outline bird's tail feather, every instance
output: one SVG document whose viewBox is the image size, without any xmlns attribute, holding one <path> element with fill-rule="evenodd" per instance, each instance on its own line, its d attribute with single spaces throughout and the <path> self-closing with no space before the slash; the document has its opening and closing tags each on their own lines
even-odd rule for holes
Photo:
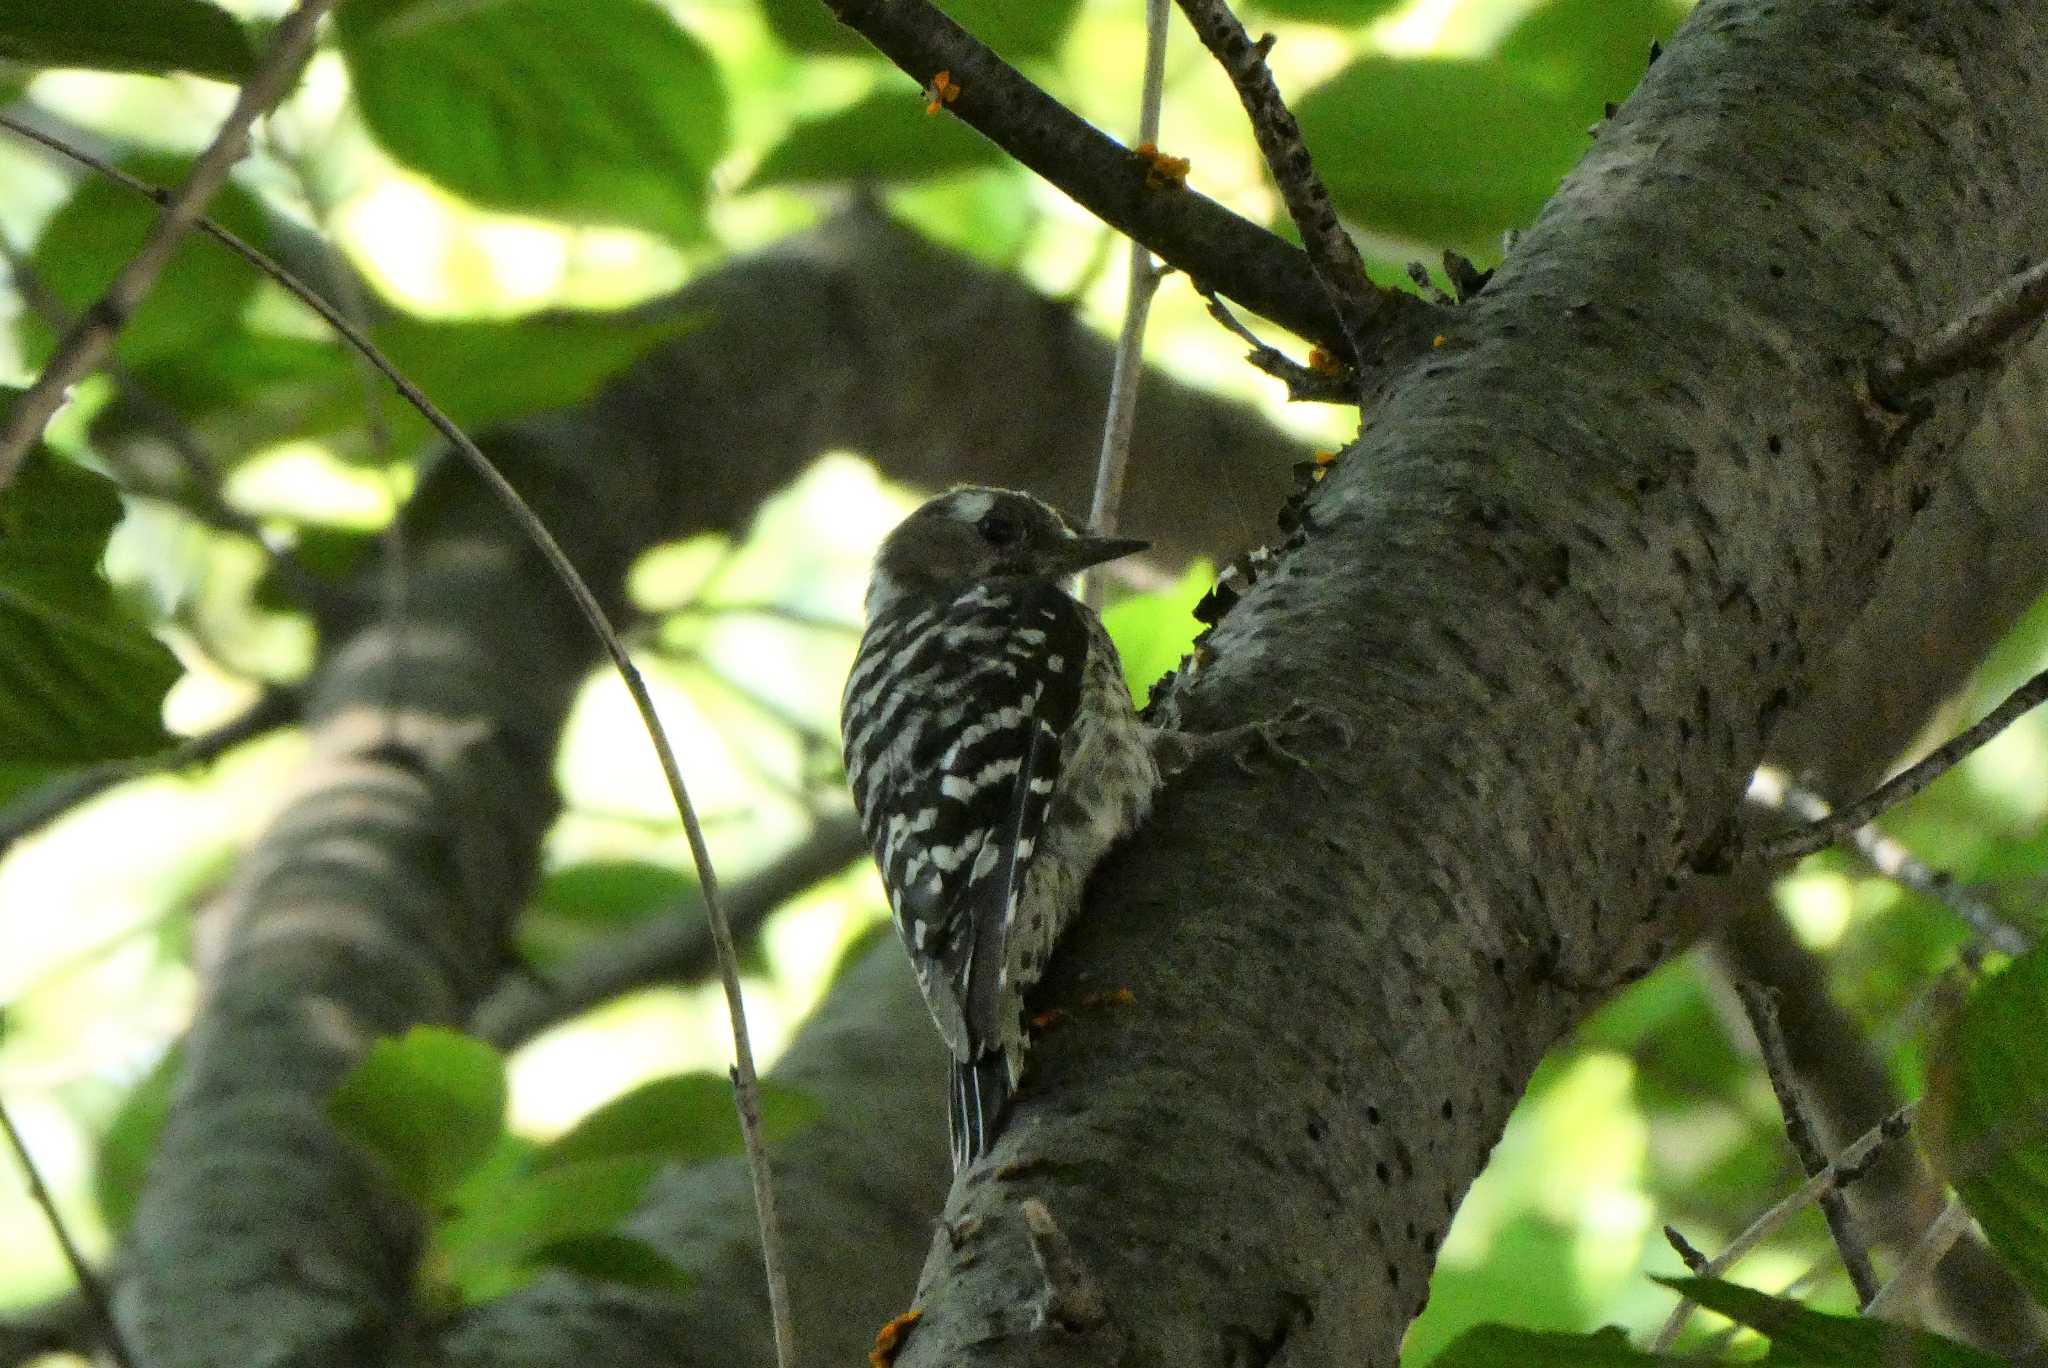
<svg viewBox="0 0 2048 1368">
<path fill-rule="evenodd" d="M 949 1118 L 954 1170 L 956 1174 L 986 1153 L 996 1136 L 1012 1090 L 1004 1054 L 998 1050 L 979 1055 L 969 1061 L 953 1061 Z"/>
</svg>

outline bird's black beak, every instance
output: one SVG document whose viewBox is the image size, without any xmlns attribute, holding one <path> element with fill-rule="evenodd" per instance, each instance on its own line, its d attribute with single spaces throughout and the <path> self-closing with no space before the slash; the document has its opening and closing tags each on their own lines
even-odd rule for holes
<svg viewBox="0 0 2048 1368">
<path fill-rule="evenodd" d="M 1046 554 L 1047 568 L 1055 573 L 1072 573 L 1148 549 L 1149 541 L 1132 539 L 1084 536 L 1074 536 L 1054 546 Z"/>
</svg>

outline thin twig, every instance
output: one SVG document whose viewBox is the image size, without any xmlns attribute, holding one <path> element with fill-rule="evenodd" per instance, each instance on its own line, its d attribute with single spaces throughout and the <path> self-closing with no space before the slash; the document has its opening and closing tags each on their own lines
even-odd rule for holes
<svg viewBox="0 0 2048 1368">
<path fill-rule="evenodd" d="M 1177 0 L 1199 37 L 1230 77 L 1252 125 L 1255 138 L 1300 235 L 1317 276 L 1348 341 L 1353 365 L 1361 374 L 1376 360 L 1379 348 L 1374 344 L 1386 294 L 1368 279 L 1362 259 L 1338 217 L 1306 147 L 1297 122 L 1279 92 L 1266 59 L 1271 37 L 1253 43 L 1225 0 Z"/>
<path fill-rule="evenodd" d="M 1883 812 L 1916 795 L 2020 717 L 2048 698 L 2048 671 L 2041 672 L 2027 682 L 1973 726 L 1855 802 L 1843 806 L 1824 819 L 1768 837 L 1742 842 L 1736 858 L 1774 863 L 1799 858 L 1838 842 L 1846 834 L 1868 824 Z"/>
<path fill-rule="evenodd" d="M 2015 273 L 1960 316 L 1921 340 L 1898 343 L 1883 352 L 1872 367 L 1871 393 L 1889 408 L 1902 411 L 1915 393 L 1942 379 L 1994 361 L 2006 344 L 2037 326 L 2048 307 L 2048 259 Z"/>
<path fill-rule="evenodd" d="M 134 1364 L 114 1318 L 105 1289 L 73 1240 L 29 1150 L 4 1103 L 0 1101 L 0 1124 L 19 1164 L 33 1200 L 42 1212 L 82 1295 L 86 1300 L 105 1337 L 109 1352 L 122 1368 L 134 1368 Z"/>
<path fill-rule="evenodd" d="M 685 831 L 702 891 L 734 1037 L 736 1102 L 755 1195 L 780 1368 L 792 1368 L 795 1352 L 784 1258 L 759 1116 L 759 1083 L 746 1024 L 736 949 L 722 906 L 709 850 L 679 767 L 642 676 L 630 658 L 600 604 L 552 535 L 506 478 L 473 441 L 383 355 L 365 335 L 324 298 L 267 255 L 218 224 L 199 225 L 316 312 L 340 336 L 359 351 L 450 444 L 505 507 L 513 523 L 536 548 L 567 591 L 618 671 L 649 735 Z M 0 114 L 0 124 L 96 168 L 104 164 Z M 114 177 L 154 198 L 163 192 L 122 173 Z"/>
<path fill-rule="evenodd" d="M 1143 344 L 1151 303 L 1162 275 L 1145 245 L 1134 240 L 1130 243 L 1125 314 L 1114 358 L 1109 396 L 1089 521 L 1094 533 L 1108 537 L 1116 533 L 1143 368 Z M 1156 146 L 1159 134 L 1169 10 L 1167 0 L 1146 0 L 1146 48 L 1139 122 L 1139 145 Z M 1087 607 L 1099 611 L 1104 600 L 1105 577 L 1099 570 L 1085 576 L 1084 595 Z"/>
<path fill-rule="evenodd" d="M 1695 1272 L 1702 1277 L 1720 1277 L 1827 1191 L 1834 1191 L 1859 1177 L 1880 1146 L 1906 1134 L 1915 1106 L 1909 1103 L 1843 1148 L 1830 1165 L 1768 1209 Z M 1651 1353 L 1668 1352 L 1698 1306 L 1691 1300 L 1682 1298 L 1650 1346 Z"/>
<path fill-rule="evenodd" d="M 1865 1315 L 1881 1317 L 1897 1303 L 1915 1292 L 1969 1226 L 1973 1218 L 1959 1196 L 1951 1196 L 1941 1212 L 1899 1263 L 1892 1278 L 1882 1286 L 1863 1309 Z"/>
<path fill-rule="evenodd" d="M 0 856 L 4 856 L 16 842 L 36 832 L 83 803 L 117 785 L 146 775 L 168 772 L 210 762 L 232 748 L 295 720 L 300 709 L 297 697 L 284 689 L 268 690 L 245 712 L 225 723 L 154 755 L 110 761 L 59 776 L 0 807 Z"/>
<path fill-rule="evenodd" d="M 1235 316 L 1215 291 L 1197 288 L 1206 301 L 1212 318 L 1251 348 L 1245 358 L 1249 364 L 1286 384 L 1290 401 L 1301 402 L 1357 403 L 1355 384 L 1342 373 L 1319 371 L 1295 361 L 1263 341 Z"/>
<path fill-rule="evenodd" d="M 213 140 L 197 160 L 183 186 L 169 199 L 151 232 L 100 297 L 65 336 L 30 388 L 16 400 L 0 428 L 0 488 L 8 484 L 71 388 L 101 363 L 121 330 L 169 262 L 183 236 L 247 150 L 249 127 L 283 97 L 296 80 L 320 21 L 335 0 L 304 0 L 280 22 L 269 45 Z"/>
<path fill-rule="evenodd" d="M 1809 1178 L 1829 1170 L 1831 1164 L 1808 1113 L 1779 1023 L 1774 991 L 1747 980 L 1735 984 L 1758 1042 L 1768 1076 L 1780 1107 L 1787 1135 L 1804 1172 Z M 1869 1249 L 1840 1190 L 1831 1188 L 1817 1198 L 1844 1266 L 1857 1293 L 1859 1306 L 1867 1306 L 1880 1286 L 1870 1260 Z"/>
<path fill-rule="evenodd" d="M 2014 957 L 2032 948 L 2033 938 L 2007 921 L 1988 901 L 1956 882 L 1953 876 L 1921 861 L 1908 847 L 1869 824 L 1849 832 L 1850 844 L 1873 870 L 1910 890 L 1937 901 L 1950 910 L 1991 948 Z M 1820 794 L 1792 781 L 1783 771 L 1767 765 L 1755 771 L 1746 797 L 1753 803 L 1781 810 L 1807 821 L 1818 821 L 1831 815 L 1832 807 Z"/>
</svg>

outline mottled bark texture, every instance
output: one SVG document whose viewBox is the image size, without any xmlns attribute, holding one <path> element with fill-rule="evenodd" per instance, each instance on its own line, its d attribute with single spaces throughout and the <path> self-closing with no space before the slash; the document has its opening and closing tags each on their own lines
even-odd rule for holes
<svg viewBox="0 0 2048 1368">
<path fill-rule="evenodd" d="M 307 707 L 314 757 L 212 919 L 226 930 L 203 964 L 207 987 L 168 1127 L 143 1197 L 120 1311 L 135 1348 L 151 1365 L 375 1363 L 414 1334 L 409 1294 L 420 1223 L 340 1142 L 324 1119 L 323 1098 L 373 1037 L 421 1022 L 462 1024 L 503 970 L 509 931 L 531 879 L 538 841 L 553 813 L 552 757 L 562 715 L 595 654 L 587 629 L 485 492 L 451 464 L 424 487 L 411 512 L 408 616 L 397 640 L 379 622 L 332 624 Z M 1037 486 L 1078 504 L 1085 495 L 1106 391 L 1107 345 L 1016 281 L 934 248 L 870 212 L 858 211 L 693 285 L 675 302 L 705 324 L 642 362 L 587 407 L 526 424 L 486 442 L 611 607 L 632 556 L 661 538 L 743 526 L 757 504 L 827 449 L 861 449 L 897 478 L 926 484 L 964 478 Z M 1239 407 L 1154 379 L 1141 409 L 1129 516 L 1174 551 L 1230 548 L 1257 531 L 1241 521 L 1273 507 L 1299 449 Z M 800 1313 L 817 1325 L 857 1300 L 863 1322 L 886 1316 L 901 1287 L 869 1284 L 805 1256 L 826 1246 L 797 1244 Z M 936 1094 L 897 1121 L 938 1163 Z M 891 1194 L 920 1239 L 938 1188 Z M 826 1179 L 869 1184 L 888 1169 L 826 1164 Z M 902 1052 L 930 1051 L 923 1038 L 905 1030 Z M 789 1204 L 804 1232 L 802 1189 Z"/>
<path fill-rule="evenodd" d="M 1316 501 L 1309 543 L 1223 624 L 1214 665 L 1182 701 L 1206 726 L 1274 716 L 1304 698 L 1351 718 L 1352 745 L 1305 736 L 1311 770 L 1262 753 L 1192 771 L 1104 875 L 1043 999 L 1073 1008 L 1095 987 L 1130 987 L 1132 1006 L 1081 1008 L 1043 1040 L 999 1153 L 955 1189 L 904 1363 L 1390 1364 L 1445 1225 L 1541 1052 L 1629 972 L 1687 934 L 1684 863 L 1725 820 L 1771 725 L 1830 667 L 1892 547 L 1920 586 L 1966 555 L 1918 535 L 1984 385 L 1956 380 L 1902 440 L 1868 417 L 1857 382 L 1880 341 L 1931 327 L 2032 252 L 2047 190 L 2040 118 L 2025 97 L 2047 22 L 2017 6 L 1743 1 L 1705 5 L 1443 348 L 1398 384 Z M 322 760 L 245 868 L 169 1136 L 146 1195 L 123 1315 L 154 1363 L 768 1363 L 752 1218 L 731 1168 L 675 1174 L 636 1221 L 698 1270 L 700 1292 L 673 1302 L 549 1280 L 434 1335 L 405 1299 L 415 1223 L 333 1144 L 319 1101 L 370 1030 L 465 1019 L 491 977 L 551 800 L 545 784 L 560 702 L 592 657 L 583 635 L 480 494 L 452 473 L 421 502 L 414 624 L 398 644 L 367 628 L 326 653 L 314 728 Z M 493 442 L 609 599 L 630 552 L 658 536 L 734 524 L 817 450 L 850 445 L 903 479 L 1026 482 L 1078 505 L 1106 375 L 1105 348 L 1010 283 L 857 217 L 708 278 L 681 301 L 708 321 L 586 407 Z M 839 989 L 785 1066 L 829 1099 L 831 1121 L 788 1142 L 780 1168 L 807 1364 L 847 1364 L 906 1297 L 944 1174 L 934 1044 L 885 942 Z M 1227 549 L 1261 530 L 1292 452 L 1228 407 L 1161 390 L 1144 402 L 1128 521 L 1185 548 Z M 1041 1198 L 1108 1300 L 1103 1324 L 1033 1328 L 1039 1285 L 1015 1202 Z M 1855 735 L 1876 724 L 1854 695 L 1816 725 Z M 398 679 L 404 747 L 378 744 Z"/>
<path fill-rule="evenodd" d="M 1276 715 L 1303 698 L 1350 719 L 1356 740 L 1318 752 L 1310 770 L 1266 755 L 1249 778 L 1222 759 L 1167 792 L 1152 823 L 1107 863 L 1043 1001 L 1068 1006 L 1111 984 L 1132 990 L 1131 1008 L 1079 1012 L 1042 1042 L 1002 1141 L 948 1202 L 954 1235 L 934 1242 L 905 1365 L 1339 1363 L 1392 1368 L 1402 1330 L 1422 1304 L 1438 1241 L 1539 1057 L 1592 1004 L 1678 943 L 1690 863 L 1712 850 L 1777 719 L 1805 696 L 1946 471 L 1988 388 L 1982 375 L 1939 388 L 1919 421 L 1899 427 L 1869 409 L 1862 376 L 1885 339 L 1930 330 L 2035 252 L 2048 186 L 2048 143 L 2030 87 L 2048 16 L 2009 4 L 1735 2 L 1698 9 L 1436 356 L 1400 375 L 1309 508 L 1309 539 L 1223 623 L 1181 710 L 1198 729 Z M 1073 1328 L 1039 1323 L 1019 1200 L 1043 1200 L 1107 1292 L 1107 1320 Z"/>
</svg>

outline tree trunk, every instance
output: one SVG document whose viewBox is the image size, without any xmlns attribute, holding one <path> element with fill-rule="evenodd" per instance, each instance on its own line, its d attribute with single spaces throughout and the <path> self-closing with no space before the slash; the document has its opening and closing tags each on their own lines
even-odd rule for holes
<svg viewBox="0 0 2048 1368">
<path fill-rule="evenodd" d="M 952 1189 L 902 1363 L 1392 1364 L 1445 1228 L 1541 1054 L 1607 993 L 1688 941 L 1702 918 L 1688 864 L 1712 847 L 1778 721 L 1877 649 L 1851 631 L 1889 561 L 1946 621 L 1960 483 L 1950 478 L 1988 382 L 1960 377 L 1903 426 L 1872 410 L 1862 376 L 1882 342 L 1931 330 L 2024 260 L 2048 197 L 2048 149 L 2028 88 L 2045 22 L 2022 6 L 1734 1 L 1704 4 L 1444 345 L 1403 374 L 1311 502 L 1308 539 L 1224 621 L 1179 711 L 1203 731 L 1315 705 L 1350 726 L 1191 770 L 1105 870 L 1040 999 L 1071 1012 L 1041 1043 L 997 1152 Z M 447 470 L 419 500 L 407 631 L 332 630 L 311 719 L 318 759 L 237 882 L 177 1101 L 140 1213 L 123 1321 L 150 1364 L 349 1363 L 422 1355 L 478 1364 L 770 1362 L 748 1202 L 730 1164 L 685 1171 L 652 1195 L 635 1228 L 689 1262 L 700 1289 L 682 1303 L 551 1278 L 432 1335 L 406 1297 L 419 1228 L 325 1127 L 323 1096 L 375 1033 L 467 1018 L 495 979 L 548 816 L 553 738 L 592 651 L 563 599 L 465 476 Z M 608 601 L 638 548 L 695 529 L 733 526 L 817 452 L 850 445 L 910 482 L 990 479 L 1080 503 L 1106 372 L 1101 344 L 1022 289 L 859 214 L 702 282 L 678 301 L 709 320 L 591 403 L 492 443 Z M 806 1362 L 848 1364 L 904 1297 L 944 1184 L 936 1045 L 888 944 L 844 980 L 782 1068 L 828 1103 L 828 1120 L 779 1151 Z M 1162 386 L 1145 397 L 1129 522 L 1179 550 L 1228 549 L 1260 533 L 1238 511 L 1274 508 L 1294 452 L 1232 407 Z M 1039 1198 L 1108 1308 L 1099 1322 L 1052 1321 L 1017 1203 Z M 1875 717 L 1853 693 L 1805 716 L 1892 749 L 1932 694 L 1924 687 Z M 2041 556 L 2042 519 L 1992 530 Z M 1129 988 L 1129 1007 L 1080 1005 L 1107 987 Z"/>
</svg>

